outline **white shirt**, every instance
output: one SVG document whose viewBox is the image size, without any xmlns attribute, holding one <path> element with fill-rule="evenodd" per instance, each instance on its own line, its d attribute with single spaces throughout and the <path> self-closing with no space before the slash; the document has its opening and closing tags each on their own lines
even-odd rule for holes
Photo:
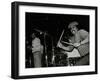
<svg viewBox="0 0 100 81">
<path fill-rule="evenodd" d="M 34 38 L 36 39 L 32 40 L 32 53 L 37 52 L 38 51 L 43 52 L 43 47 L 40 42 L 40 39 L 38 38 Z"/>
</svg>

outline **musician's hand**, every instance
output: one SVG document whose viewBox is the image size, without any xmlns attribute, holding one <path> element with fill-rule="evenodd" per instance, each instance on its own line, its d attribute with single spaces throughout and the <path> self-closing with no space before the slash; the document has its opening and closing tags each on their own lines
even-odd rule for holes
<svg viewBox="0 0 100 81">
<path fill-rule="evenodd" d="M 80 43 L 75 43 L 73 44 L 75 48 L 76 47 L 80 46 Z"/>
<path fill-rule="evenodd" d="M 57 45 L 57 47 L 62 47 L 62 44 L 59 42 Z"/>
</svg>

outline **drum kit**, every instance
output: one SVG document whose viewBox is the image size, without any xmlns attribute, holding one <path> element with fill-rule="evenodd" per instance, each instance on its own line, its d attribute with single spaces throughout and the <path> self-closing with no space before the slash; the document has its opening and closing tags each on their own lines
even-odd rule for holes
<svg viewBox="0 0 100 81">
<path fill-rule="evenodd" d="M 76 55 L 74 54 L 75 56 L 72 55 L 72 56 L 69 56 L 69 53 L 60 48 L 59 50 L 58 44 L 59 44 L 59 42 L 60 42 L 64 33 L 64 30 L 62 32 L 61 36 L 60 37 L 56 47 L 54 47 L 52 42 L 52 58 L 51 58 L 51 64 L 53 67 L 56 67 L 56 66 L 74 66 L 78 58 L 79 59 L 80 57 L 79 53 L 77 53 L 78 55 Z M 74 51 L 76 53 L 77 52 L 76 50 Z M 46 58 L 47 61 L 48 57 Z M 48 62 L 47 62 L 47 65 L 48 65 Z M 70 43 L 67 43 L 70 44 Z M 52 41 L 53 42 L 53 40 Z M 60 50 L 60 51 L 59 51 Z M 50 63 L 49 63 L 50 64 Z"/>
<path fill-rule="evenodd" d="M 58 46 L 54 46 L 53 43 L 53 37 L 52 40 L 52 51 L 51 62 L 48 62 L 48 57 L 47 53 L 46 49 L 47 51 L 46 44 L 44 44 L 44 49 L 45 55 L 44 54 L 45 58 L 46 66 L 44 67 L 49 67 L 49 66 L 53 67 L 62 66 L 74 66 L 76 62 L 77 57 L 75 58 L 70 58 L 68 57 L 68 53 L 65 51 L 61 49 L 60 48 L 60 52 Z M 40 35 L 44 35 L 44 43 L 46 42 L 45 37 L 45 36 L 48 34 L 42 31 L 34 29 L 38 32 L 40 32 Z M 58 45 L 61 40 L 64 33 L 64 29 L 61 35 L 57 44 Z"/>
<path fill-rule="evenodd" d="M 56 55 L 52 56 L 52 62 L 51 62 L 54 67 L 57 66 L 74 66 L 76 62 L 80 57 L 68 57 L 68 54 L 66 52 L 63 51 L 59 52 L 54 54 Z"/>
</svg>

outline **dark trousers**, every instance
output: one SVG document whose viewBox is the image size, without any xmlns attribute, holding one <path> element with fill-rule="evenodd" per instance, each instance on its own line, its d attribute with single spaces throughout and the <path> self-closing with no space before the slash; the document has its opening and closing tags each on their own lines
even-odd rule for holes
<svg viewBox="0 0 100 81">
<path fill-rule="evenodd" d="M 84 56 L 82 56 L 82 57 L 78 59 L 78 62 L 77 60 L 75 65 L 79 66 L 80 65 L 89 65 L 89 54 L 88 54 Z"/>
<path fill-rule="evenodd" d="M 39 52 L 35 52 L 33 53 L 34 63 L 34 67 L 42 67 L 41 58 L 41 52 L 37 51 Z"/>
</svg>

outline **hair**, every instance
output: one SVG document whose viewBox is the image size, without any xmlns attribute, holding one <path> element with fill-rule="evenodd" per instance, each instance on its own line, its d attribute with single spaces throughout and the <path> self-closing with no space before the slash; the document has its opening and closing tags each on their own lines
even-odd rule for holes
<svg viewBox="0 0 100 81">
<path fill-rule="evenodd" d="M 74 22 L 69 23 L 68 27 L 69 29 L 73 27 L 72 26 L 78 26 L 80 24 L 76 21 L 72 21 Z M 79 27 L 77 27 L 77 28 L 78 28 Z"/>
</svg>

